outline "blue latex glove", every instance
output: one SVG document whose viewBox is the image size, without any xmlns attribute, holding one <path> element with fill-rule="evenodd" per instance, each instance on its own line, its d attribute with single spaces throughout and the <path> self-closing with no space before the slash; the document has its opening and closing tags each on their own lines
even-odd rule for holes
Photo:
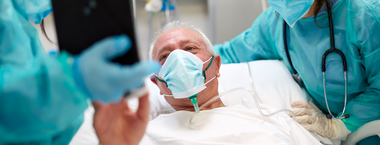
<svg viewBox="0 0 380 145">
<path fill-rule="evenodd" d="M 157 62 L 149 61 L 139 62 L 131 66 L 125 66 L 111 62 L 112 59 L 125 53 L 131 48 L 131 40 L 125 35 L 118 35 L 120 36 L 108 37 L 96 43 L 76 57 L 74 61 L 73 67 L 75 80 L 79 87 L 88 92 L 90 97 L 94 101 L 100 101 L 105 103 L 116 102 L 120 100 L 124 93 L 142 86 L 144 77 L 152 73 L 159 71 L 161 65 Z"/>
</svg>

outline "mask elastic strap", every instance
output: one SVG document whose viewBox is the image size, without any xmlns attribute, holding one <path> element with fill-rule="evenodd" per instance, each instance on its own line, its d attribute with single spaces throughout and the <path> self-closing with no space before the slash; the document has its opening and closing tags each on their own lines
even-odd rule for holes
<svg viewBox="0 0 380 145">
<path fill-rule="evenodd" d="M 204 64 L 211 60 L 214 56 L 210 57 L 209 59 L 202 63 Z"/>
<path fill-rule="evenodd" d="M 211 65 L 213 61 L 214 56 L 213 55 L 210 59 L 203 63 L 206 63 L 211 60 L 211 61 L 204 71 L 202 73 L 204 77 L 204 82 L 206 82 L 206 76 L 205 72 Z"/>
<path fill-rule="evenodd" d="M 155 76 L 160 82 L 164 82 L 166 85 L 167 88 L 168 86 L 168 85 L 166 81 L 160 79 L 156 76 Z"/>
<path fill-rule="evenodd" d="M 204 85 L 206 85 L 210 82 L 216 78 L 216 76 L 214 76 L 214 77 L 205 83 Z"/>
</svg>

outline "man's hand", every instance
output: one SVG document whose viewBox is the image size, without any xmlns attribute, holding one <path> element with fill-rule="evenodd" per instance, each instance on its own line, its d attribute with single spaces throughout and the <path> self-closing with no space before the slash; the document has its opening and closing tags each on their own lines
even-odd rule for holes
<svg viewBox="0 0 380 145">
<path fill-rule="evenodd" d="M 106 145 L 137 145 L 142 138 L 145 132 L 149 118 L 150 104 L 148 96 L 148 93 L 139 99 L 139 103 L 138 110 L 135 112 L 129 108 L 128 103 L 122 98 L 118 103 L 104 104 L 97 102 L 92 102 L 95 109 L 94 120 L 94 127 L 101 144 Z"/>
</svg>

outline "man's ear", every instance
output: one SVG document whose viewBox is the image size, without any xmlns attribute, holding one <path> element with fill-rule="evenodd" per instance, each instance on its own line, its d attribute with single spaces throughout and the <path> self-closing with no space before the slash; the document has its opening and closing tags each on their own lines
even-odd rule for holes
<svg viewBox="0 0 380 145">
<path fill-rule="evenodd" d="M 217 70 L 216 77 L 219 78 L 220 76 L 219 69 L 220 71 L 221 63 L 221 57 L 219 55 L 215 55 L 214 58 L 215 64 L 217 65 L 217 69 L 215 70 Z"/>
<path fill-rule="evenodd" d="M 150 77 L 150 79 L 158 88 L 157 80 L 155 76 L 156 75 L 154 75 Z"/>
</svg>

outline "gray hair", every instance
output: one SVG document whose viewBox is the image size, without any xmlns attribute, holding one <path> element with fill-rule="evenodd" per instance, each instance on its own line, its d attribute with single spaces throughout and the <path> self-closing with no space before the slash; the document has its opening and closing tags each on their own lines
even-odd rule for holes
<svg viewBox="0 0 380 145">
<path fill-rule="evenodd" d="M 204 33 L 199 29 L 195 27 L 194 26 L 187 23 L 182 22 L 178 20 L 174 21 L 173 21 L 167 24 L 158 31 L 156 32 L 152 42 L 150 45 L 149 58 L 152 59 L 153 59 L 153 48 L 159 36 L 165 32 L 173 29 L 180 28 L 186 28 L 198 33 L 202 36 L 203 40 L 206 45 L 207 49 L 211 55 L 215 55 L 215 53 L 213 49 L 212 45 L 210 41 Z"/>
</svg>

